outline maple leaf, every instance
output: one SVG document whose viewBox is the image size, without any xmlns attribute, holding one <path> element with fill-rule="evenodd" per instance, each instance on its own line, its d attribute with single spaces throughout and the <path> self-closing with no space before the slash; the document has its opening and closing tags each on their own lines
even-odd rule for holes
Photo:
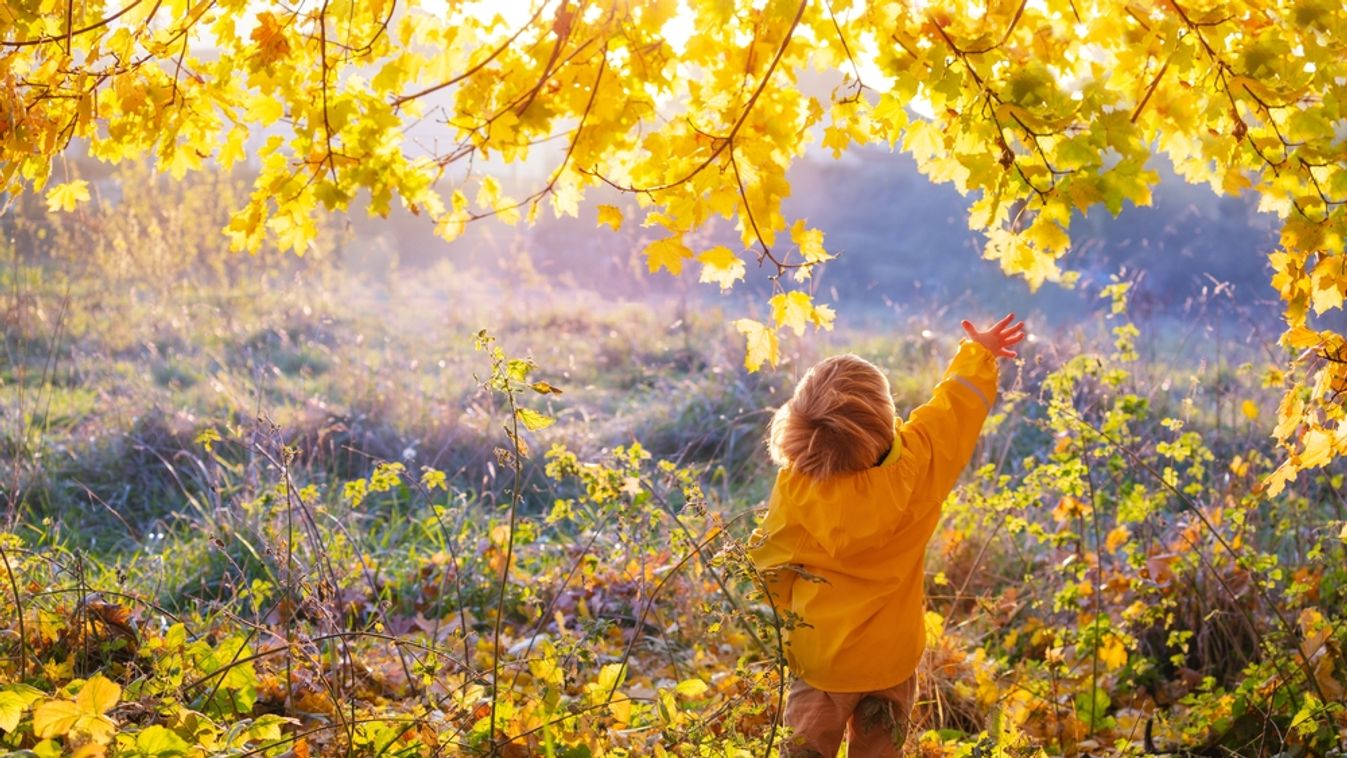
<svg viewBox="0 0 1347 758">
<path fill-rule="evenodd" d="M 75 180 L 51 187 L 46 196 L 48 212 L 72 212 L 80 203 L 89 201 L 91 196 L 88 187 L 88 182 L 84 180 Z"/>
<path fill-rule="evenodd" d="M 790 231 L 792 241 L 798 246 L 801 254 L 807 263 L 816 263 L 829 260 L 833 257 L 823 248 L 823 231 L 816 229 L 806 229 L 804 220 L 796 220 Z"/>
<path fill-rule="evenodd" d="M 798 336 L 802 335 L 814 314 L 814 308 L 812 300 L 807 293 L 796 291 L 784 293 L 773 296 L 770 301 L 774 321 L 778 326 L 790 329 Z"/>
<path fill-rule="evenodd" d="M 693 258 L 693 253 L 683 242 L 680 235 L 654 241 L 645 247 L 644 252 L 647 258 L 648 270 L 652 273 L 656 272 L 662 267 L 675 276 L 681 274 L 683 265 L 686 260 Z"/>
<path fill-rule="evenodd" d="M 619 230 L 624 220 L 621 210 L 614 206 L 610 205 L 599 205 L 597 209 L 597 224 L 602 225 L 607 224 L 611 229 L 615 231 Z"/>
<path fill-rule="evenodd" d="M 1108 633 L 1104 638 L 1098 649 L 1099 660 L 1110 670 L 1117 670 L 1126 665 L 1128 658 L 1128 651 L 1122 639 L 1116 634 Z"/>
<path fill-rule="evenodd" d="M 746 268 L 745 262 L 737 256 L 728 248 L 724 246 L 716 246 L 698 255 L 697 260 L 702 264 L 702 268 L 699 281 L 706 283 L 711 282 L 718 283 L 722 291 L 731 289 L 735 281 L 739 281 L 744 279 Z"/>
<path fill-rule="evenodd" d="M 778 338 L 775 332 L 756 320 L 746 319 L 737 319 L 734 323 L 735 329 L 746 337 L 747 343 L 744 363 L 746 368 L 752 372 L 759 370 L 764 363 L 769 362 L 773 365 L 777 363 L 779 352 Z"/>
<path fill-rule="evenodd" d="M 259 58 L 263 64 L 274 64 L 280 59 L 289 55 L 291 49 L 284 32 L 287 24 L 270 11 L 263 11 L 256 16 L 256 24 L 251 33 L 251 38 L 257 45 Z"/>
</svg>

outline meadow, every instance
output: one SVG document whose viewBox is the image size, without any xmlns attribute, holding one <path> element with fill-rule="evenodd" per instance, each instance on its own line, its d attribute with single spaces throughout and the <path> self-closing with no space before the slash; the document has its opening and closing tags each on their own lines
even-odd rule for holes
<svg viewBox="0 0 1347 758">
<path fill-rule="evenodd" d="M 785 343 L 780 368 L 748 374 L 728 304 L 657 295 L 629 302 L 597 292 L 514 282 L 454 259 L 411 269 L 346 250 L 337 224 L 306 257 L 232 257 L 219 248 L 220 211 L 236 190 L 225 177 L 178 189 L 131 177 L 143 194 L 71 216 L 17 215 L 0 266 L 5 325 L 0 427 L 0 746 L 21 755 L 633 755 L 771 755 L 786 736 L 778 721 L 785 683 L 781 618 L 765 601 L 744 550 L 774 476 L 761 442 L 766 422 L 801 370 L 823 354 L 853 350 L 890 371 L 900 410 L 922 402 L 952 353 L 958 317 L 922 312 L 843 325 L 830 334 Z M 1284 355 L 1272 331 L 1244 327 L 1203 304 L 1139 327 L 1129 319 L 1127 282 L 1102 287 L 1090 318 L 1044 327 L 1003 379 L 1001 400 L 928 552 L 926 646 L 911 755 L 1342 755 L 1347 741 L 1347 517 L 1340 466 L 1307 473 L 1274 498 L 1260 484 L 1281 459 L 1270 438 Z"/>
</svg>

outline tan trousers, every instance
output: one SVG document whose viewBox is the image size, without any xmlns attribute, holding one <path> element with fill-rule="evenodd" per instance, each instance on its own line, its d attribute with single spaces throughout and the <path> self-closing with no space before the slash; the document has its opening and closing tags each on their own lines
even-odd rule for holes
<svg viewBox="0 0 1347 758">
<path fill-rule="evenodd" d="M 818 690 L 797 678 L 792 685 L 785 707 L 785 722 L 793 731 L 786 741 L 782 751 L 783 758 L 834 758 L 845 735 L 848 742 L 848 758 L 883 758 L 900 755 L 908 731 L 911 712 L 916 696 L 916 677 L 912 676 L 896 686 L 875 692 L 853 693 L 835 693 Z"/>
</svg>

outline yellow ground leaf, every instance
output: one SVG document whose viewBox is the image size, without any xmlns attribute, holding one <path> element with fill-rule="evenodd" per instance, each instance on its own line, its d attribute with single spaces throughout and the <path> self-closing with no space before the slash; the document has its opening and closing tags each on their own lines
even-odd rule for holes
<svg viewBox="0 0 1347 758">
<path fill-rule="evenodd" d="M 97 675 L 87 681 L 77 696 L 75 703 L 84 711 L 95 714 L 105 713 L 115 706 L 121 697 L 121 687 L 115 683 L 101 675 Z"/>
<path fill-rule="evenodd" d="M 84 713 L 82 709 L 73 702 L 66 700 L 50 700 L 36 707 L 33 714 L 33 730 L 36 737 L 44 739 L 63 736 L 71 731 Z"/>
<path fill-rule="evenodd" d="M 616 695 L 609 705 L 610 711 L 614 719 L 614 725 L 618 728 L 623 728 L 630 724 L 632 708 L 632 701 L 624 695 Z"/>
<path fill-rule="evenodd" d="M 939 642 L 944 633 L 944 618 L 940 613 L 933 611 L 925 611 L 924 616 L 924 625 L 927 647 L 935 647 Z"/>
<path fill-rule="evenodd" d="M 1121 638 L 1115 634 L 1107 634 L 1098 649 L 1099 659 L 1111 670 L 1116 670 L 1126 665 L 1128 658 L 1127 650 Z"/>
<path fill-rule="evenodd" d="M 1109 532 L 1106 538 L 1105 547 L 1109 552 L 1113 552 L 1126 543 L 1131 536 L 1130 530 L 1124 526 L 1118 526 Z"/>
</svg>

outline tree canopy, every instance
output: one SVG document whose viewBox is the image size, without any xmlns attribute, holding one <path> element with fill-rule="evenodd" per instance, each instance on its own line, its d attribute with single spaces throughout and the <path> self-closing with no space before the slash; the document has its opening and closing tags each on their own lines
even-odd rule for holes
<svg viewBox="0 0 1347 758">
<path fill-rule="evenodd" d="M 634 195 L 645 215 L 627 220 L 615 205 L 598 206 L 597 223 L 614 227 L 638 222 L 659 232 L 644 251 L 648 268 L 731 288 L 756 262 L 775 283 L 767 323 L 739 318 L 752 370 L 778 358 L 778 332 L 830 327 L 835 314 L 809 294 L 812 268 L 831 259 L 821 230 L 782 214 L 789 166 L 815 140 L 837 155 L 856 144 L 885 143 L 910 153 L 927 176 L 975 197 L 967 222 L 986 236 L 985 256 L 1032 285 L 1070 281 L 1071 222 L 1082 214 L 1148 202 L 1161 155 L 1187 180 L 1225 195 L 1252 192 L 1284 221 L 1279 248 L 1268 251 L 1272 286 L 1284 301 L 1290 357 L 1272 381 L 1286 385 L 1274 434 L 1287 450 L 1287 460 L 1267 484 L 1274 493 L 1299 470 L 1320 467 L 1347 450 L 1347 341 L 1324 317 L 1342 308 L 1347 285 L 1343 205 L 1347 198 L 1347 12 L 1337 0 L 981 0 L 975 1 L 725 0 L 547 0 L 510 4 L 376 0 L 322 0 L 292 4 L 269 0 L 127 0 L 123 3 L 17 0 L 0 13 L 0 176 L 7 193 L 44 192 L 50 209 L 70 211 L 91 197 L 86 181 L 61 170 L 58 157 L 77 138 L 96 159 L 112 162 L 149 153 L 173 176 L 250 159 L 257 168 L 252 193 L 224 230 L 236 249 L 256 252 L 265 244 L 302 253 L 316 235 L 319 209 L 343 211 L 363 192 L 373 213 L 386 214 L 396 202 L 425 217 L 450 241 L 473 219 L 532 220 L 542 211 L 575 216 L 588 189 L 606 185 Z M 498 177 L 502 168 L 532 156 L 549 161 L 545 182 L 524 196 L 509 196 Z M 694 250 L 688 234 L 717 216 L 735 225 L 741 244 Z M 799 82 L 811 70 L 833 77 L 831 96 L 812 96 Z M 433 141 L 409 135 L 412 125 L 433 126 Z"/>
</svg>

